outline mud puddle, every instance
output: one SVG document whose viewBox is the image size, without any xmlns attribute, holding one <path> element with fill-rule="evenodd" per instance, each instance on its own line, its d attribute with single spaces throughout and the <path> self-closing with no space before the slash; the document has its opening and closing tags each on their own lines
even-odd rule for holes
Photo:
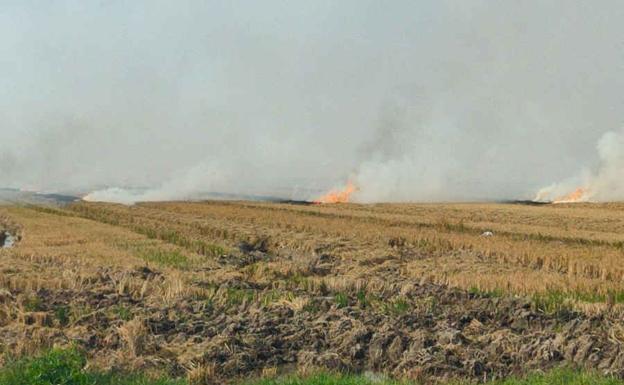
<svg viewBox="0 0 624 385">
<path fill-rule="evenodd" d="M 18 237 L 7 231 L 3 231 L 5 232 L 0 232 L 0 247 L 3 248 L 10 248 L 14 247 L 18 239 Z"/>
</svg>

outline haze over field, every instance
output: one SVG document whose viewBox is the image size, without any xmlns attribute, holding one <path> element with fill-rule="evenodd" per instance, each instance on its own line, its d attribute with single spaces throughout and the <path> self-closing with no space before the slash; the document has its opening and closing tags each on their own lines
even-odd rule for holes
<svg viewBox="0 0 624 385">
<path fill-rule="evenodd" d="M 556 1 L 504 2 L 446 0 L 381 2 L 356 0 L 339 2 L 141 1 L 62 1 L 58 2 L 6 1 L 0 6 L 0 171 L 3 186 L 50 192 L 90 192 L 93 199 L 125 202 L 188 198 L 207 191 L 311 199 L 323 191 L 352 181 L 358 188 L 353 199 L 364 202 L 389 201 L 476 200 L 526 198 L 554 199 L 582 187 L 587 200 L 624 200 L 624 47 L 623 2 Z"/>
</svg>

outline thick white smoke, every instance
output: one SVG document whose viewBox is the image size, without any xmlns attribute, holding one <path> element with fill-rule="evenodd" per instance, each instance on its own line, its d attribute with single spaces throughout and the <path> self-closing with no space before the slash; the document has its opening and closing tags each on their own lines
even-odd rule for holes
<svg viewBox="0 0 624 385">
<path fill-rule="evenodd" d="M 136 202 L 157 201 L 163 201 L 181 199 L 185 199 L 202 198 L 201 192 L 215 191 L 213 187 L 223 182 L 223 176 L 215 165 L 201 163 L 188 171 L 176 176 L 159 186 L 148 188 L 127 188 L 111 187 L 91 192 L 82 198 L 87 201 L 95 201 L 114 202 L 127 204 L 131 204 Z"/>
<path fill-rule="evenodd" d="M 617 131 L 607 132 L 600 139 L 596 147 L 599 158 L 599 164 L 595 171 L 584 169 L 579 175 L 561 183 L 556 183 L 540 190 L 537 195 L 536 200 L 545 200 L 549 201 L 566 200 L 591 201 L 615 201 L 624 199 L 624 128 Z M 565 198 L 576 191 L 583 192 L 573 199 Z"/>
<path fill-rule="evenodd" d="M 594 199 L 602 201 L 619 200 L 624 199 L 624 129 L 617 132 L 609 132 L 602 137 L 598 144 L 598 150 L 601 160 L 601 164 L 598 173 L 590 180 L 590 191 L 592 191 Z"/>
</svg>

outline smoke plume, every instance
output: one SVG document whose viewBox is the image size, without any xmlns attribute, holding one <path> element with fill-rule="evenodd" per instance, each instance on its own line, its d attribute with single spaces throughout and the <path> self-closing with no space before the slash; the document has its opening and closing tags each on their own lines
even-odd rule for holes
<svg viewBox="0 0 624 385">
<path fill-rule="evenodd" d="M 538 190 L 542 199 L 555 199 L 582 187 L 590 200 L 624 200 L 623 76 L 624 48 L 622 44 L 624 3 L 613 0 L 596 3 L 581 0 L 567 1 L 506 2 L 442 0 L 380 2 L 365 0 L 297 2 L 179 1 L 88 2 L 65 0 L 58 2 L 10 1 L 2 5 L 0 20 L 0 185 L 38 191 L 76 193 L 91 199 L 121 202 L 204 198 L 215 192 L 228 196 L 314 199 L 351 181 L 358 187 L 352 198 L 358 201 L 442 201 L 531 199 Z"/>
<path fill-rule="evenodd" d="M 540 190 L 537 195 L 536 200 L 543 200 L 556 201 L 575 191 L 580 192 L 573 201 L 616 201 L 624 199 L 624 128 L 618 131 L 605 133 L 597 143 L 597 152 L 599 156 L 599 164 L 595 171 L 587 169 L 582 170 L 579 175 L 562 182 L 553 184 Z"/>
</svg>

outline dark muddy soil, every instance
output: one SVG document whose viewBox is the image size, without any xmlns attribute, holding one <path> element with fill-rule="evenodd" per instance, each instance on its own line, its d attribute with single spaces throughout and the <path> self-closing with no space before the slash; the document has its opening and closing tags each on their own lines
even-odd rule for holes
<svg viewBox="0 0 624 385">
<path fill-rule="evenodd" d="M 575 314 L 544 315 L 532 311 L 529 304 L 521 300 L 480 298 L 463 292 L 432 285 L 416 286 L 405 294 L 411 301 L 429 297 L 430 304 L 412 307 L 400 315 L 380 314 L 353 303 L 356 299 L 350 298 L 351 306 L 338 309 L 331 298 L 317 299 L 317 312 L 297 311 L 284 307 L 265 312 L 250 308 L 231 314 L 218 311 L 198 312 L 191 303 L 180 304 L 175 311 L 194 315 L 182 324 L 168 322 L 167 312 L 162 312 L 148 320 L 150 328 L 171 338 L 192 338 L 201 348 L 200 361 L 217 364 L 218 373 L 224 377 L 244 376 L 264 367 L 291 365 L 299 367 L 322 368 L 351 371 L 373 370 L 399 377 L 443 379 L 457 377 L 485 380 L 536 369 L 547 369 L 560 364 L 583 366 L 622 376 L 624 372 L 624 354 L 621 341 L 613 336 L 611 322 L 604 318 L 588 318 Z"/>
<path fill-rule="evenodd" d="M 9 248 L 13 247 L 18 240 L 18 236 L 15 235 L 8 231 L 0 231 L 0 247 L 5 248 Z"/>
<path fill-rule="evenodd" d="M 585 367 L 624 377 L 624 335 L 620 321 L 604 316 L 594 318 L 574 313 L 548 315 L 532 310 L 530 303 L 519 298 L 492 298 L 432 284 L 413 284 L 396 293 L 386 293 L 388 303 L 398 294 L 405 301 L 383 309 L 370 305 L 356 293 L 346 295 L 343 300 L 337 301 L 334 293 L 312 295 L 302 291 L 296 295 L 307 296 L 307 306 L 299 308 L 287 303 L 264 304 L 253 300 L 218 304 L 206 299 L 186 299 L 169 306 L 143 303 L 127 295 L 120 295 L 112 284 L 114 277 L 104 270 L 98 283 L 109 288 L 95 291 L 40 291 L 41 307 L 38 311 L 51 317 L 70 302 L 83 304 L 92 311 L 62 327 L 49 338 L 61 343 L 77 342 L 95 357 L 104 357 L 108 365 L 122 367 L 140 361 L 143 365 L 165 367 L 173 374 L 182 375 L 186 368 L 199 364 L 214 366 L 216 379 L 230 379 L 256 375 L 264 368 L 276 367 L 284 371 L 321 368 L 354 372 L 371 371 L 415 379 L 439 380 L 459 377 L 483 381 L 538 369 L 544 370 L 560 365 Z M 131 341 L 121 331 L 123 326 L 133 322 L 145 329 L 145 333 L 136 332 L 135 340 Z M 162 279 L 158 273 L 143 269 L 135 273 L 138 278 L 148 280 Z M 117 314 L 120 307 L 129 308 L 135 320 L 119 320 Z M 223 283 L 229 289 L 247 289 L 251 286 L 239 281 Z M 9 342 L 12 333 L 5 329 L 0 337 Z M 128 349 L 132 352 L 130 361 L 127 355 L 114 354 Z M 59 322 L 34 319 L 29 322 Z"/>
</svg>

